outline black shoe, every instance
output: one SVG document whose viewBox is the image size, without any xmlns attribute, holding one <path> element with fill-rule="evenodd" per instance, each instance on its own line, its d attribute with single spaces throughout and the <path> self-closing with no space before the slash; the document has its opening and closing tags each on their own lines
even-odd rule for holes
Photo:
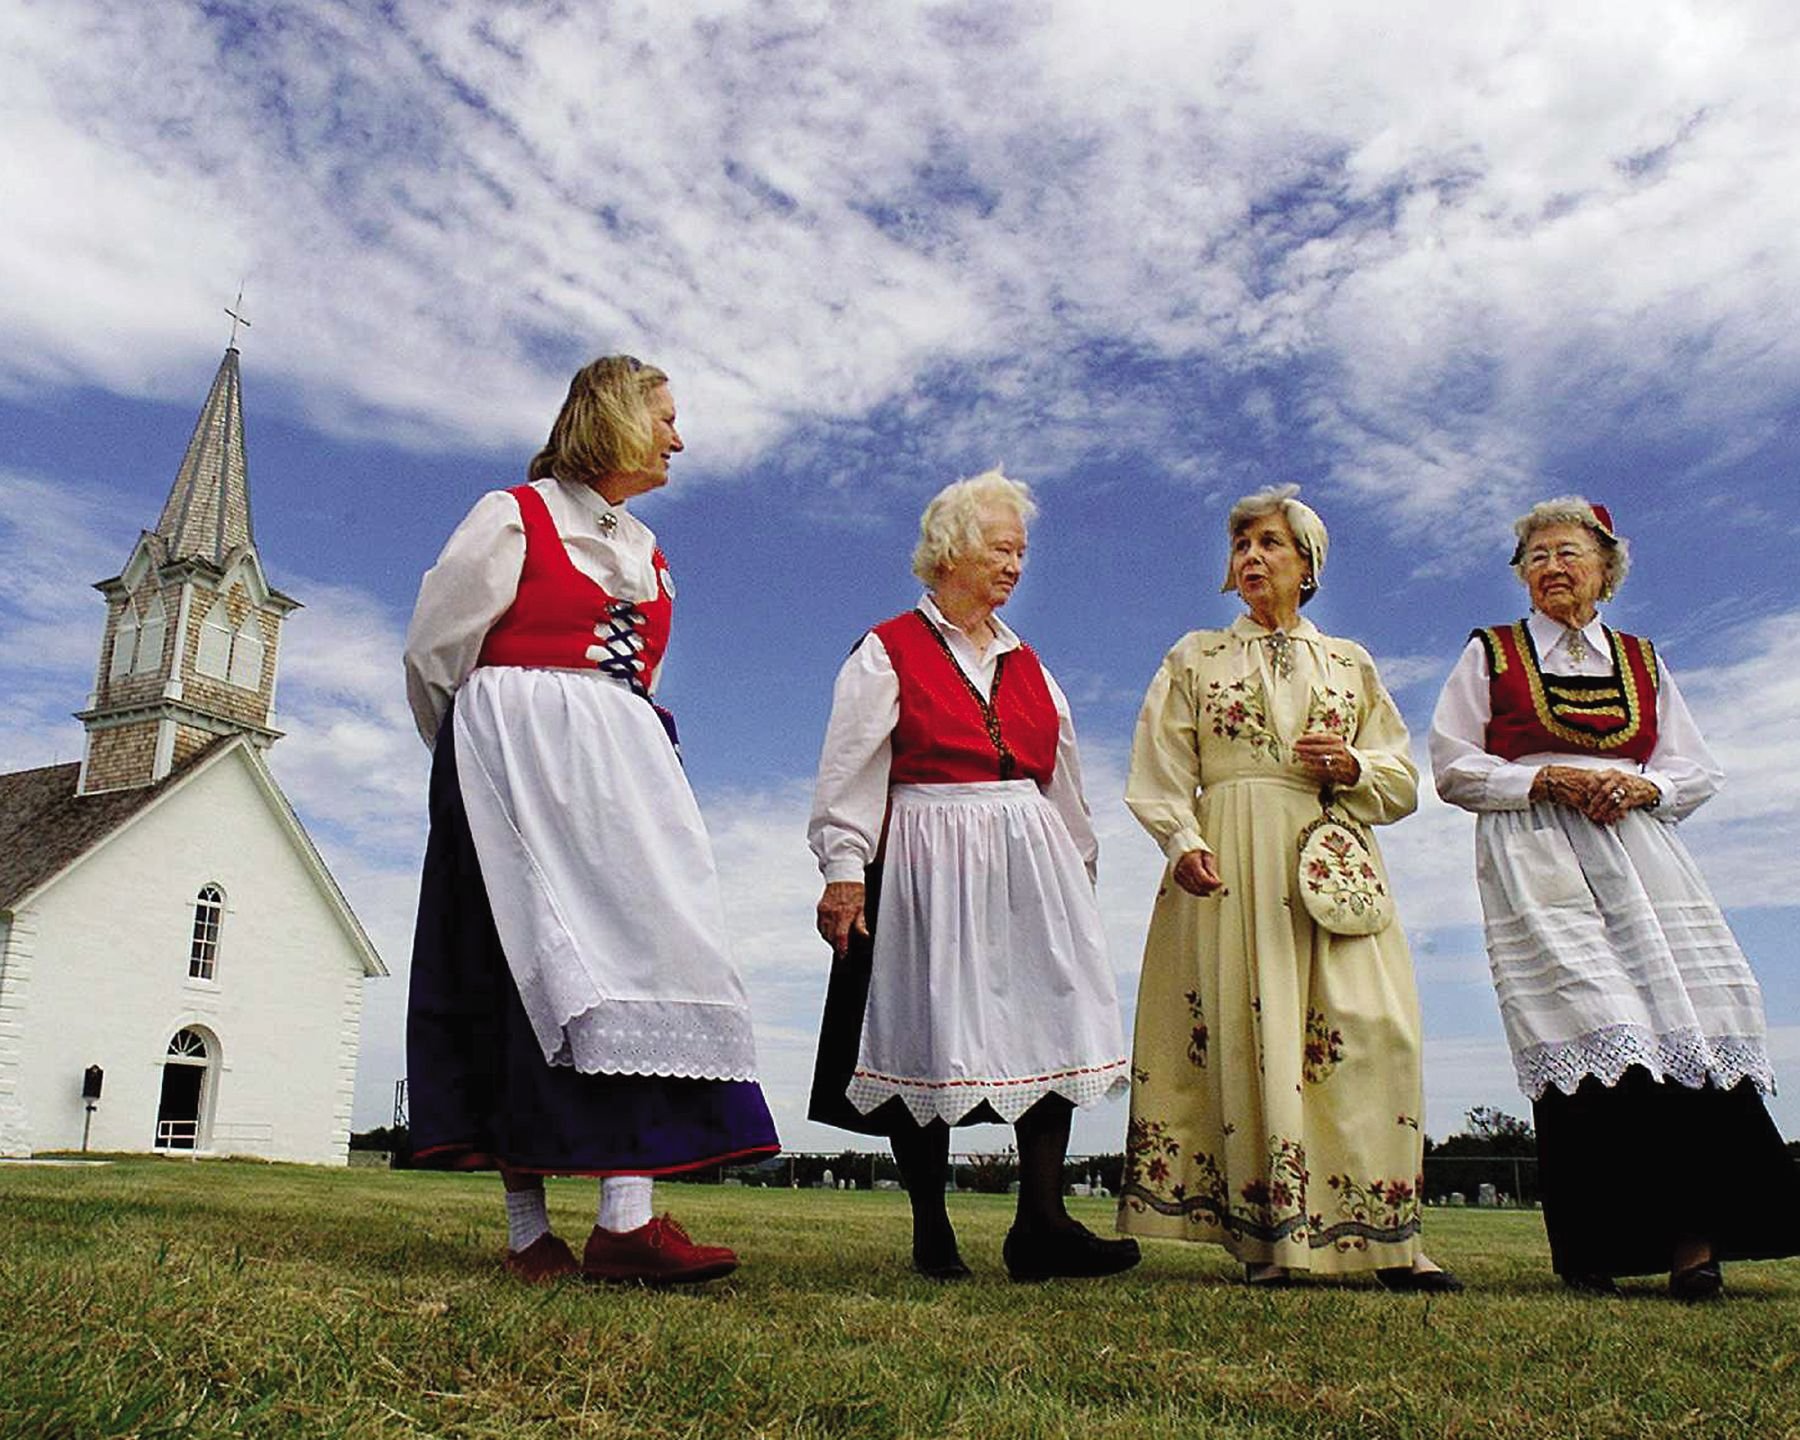
<svg viewBox="0 0 1800 1440">
<path fill-rule="evenodd" d="M 1446 1269 L 1416 1270 L 1410 1267 L 1384 1267 L 1375 1272 L 1377 1282 L 1382 1288 L 1391 1292 L 1435 1294 L 1458 1293 L 1464 1289 L 1463 1283 Z"/>
<path fill-rule="evenodd" d="M 1718 1297 L 1723 1289 L 1722 1269 L 1717 1261 L 1708 1261 L 1672 1271 L 1669 1283 L 1669 1293 L 1674 1298 L 1685 1301 L 1703 1301 Z"/>
<path fill-rule="evenodd" d="M 1014 1281 L 1035 1281 L 1053 1278 L 1090 1278 L 1118 1274 L 1138 1264 L 1142 1254 L 1135 1239 L 1105 1239 L 1076 1223 L 1069 1227 L 1043 1230 L 1025 1230 L 1015 1225 L 1004 1240 L 1003 1259 L 1010 1276 Z"/>
<path fill-rule="evenodd" d="M 961 1257 L 954 1231 L 947 1217 L 940 1214 L 936 1219 L 921 1223 L 915 1222 L 912 1249 L 912 1264 L 915 1271 L 926 1278 L 943 1281 L 958 1280 L 969 1276 L 971 1271 Z"/>
<path fill-rule="evenodd" d="M 926 1251 L 915 1247 L 912 1257 L 913 1270 L 925 1278 L 941 1281 L 952 1281 L 967 1278 L 972 1272 L 962 1259 L 953 1241 L 948 1251 Z"/>
<path fill-rule="evenodd" d="M 1619 1298 L 1622 1293 L 1612 1276 L 1595 1273 L 1576 1273 L 1561 1276 L 1562 1283 L 1568 1289 L 1582 1295 L 1609 1298 Z"/>
</svg>

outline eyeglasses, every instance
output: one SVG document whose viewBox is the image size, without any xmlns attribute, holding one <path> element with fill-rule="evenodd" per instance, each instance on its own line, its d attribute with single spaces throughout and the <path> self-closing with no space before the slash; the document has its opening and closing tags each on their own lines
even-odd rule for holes
<svg viewBox="0 0 1800 1440">
<path fill-rule="evenodd" d="M 1599 554 L 1598 547 L 1569 543 L 1550 548 L 1534 548 L 1527 551 L 1523 557 L 1524 568 L 1528 570 L 1542 570 L 1553 561 L 1569 568 Z"/>
</svg>

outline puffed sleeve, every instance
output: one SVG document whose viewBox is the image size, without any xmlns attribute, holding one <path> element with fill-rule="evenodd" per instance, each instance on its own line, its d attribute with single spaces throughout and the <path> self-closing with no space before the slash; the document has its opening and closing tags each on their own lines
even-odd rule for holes
<svg viewBox="0 0 1800 1440">
<path fill-rule="evenodd" d="M 871 633 L 859 644 L 840 669 L 834 688 L 832 709 L 821 753 L 807 838 L 826 882 L 860 881 L 879 844 L 887 803 L 891 757 L 891 735 L 899 717 L 899 685 L 889 656 L 878 638 Z"/>
<path fill-rule="evenodd" d="M 1149 686 L 1135 728 L 1125 800 L 1132 813 L 1155 840 L 1170 862 L 1193 850 L 1211 851 L 1198 828 L 1196 798 L 1201 781 L 1193 671 L 1184 658 L 1188 642 L 1184 640 L 1169 652 Z"/>
<path fill-rule="evenodd" d="M 1658 737 L 1656 746 L 1643 768 L 1643 775 L 1657 785 L 1663 801 L 1652 813 L 1658 818 L 1671 822 L 1681 820 L 1718 792 L 1723 783 L 1723 772 L 1706 744 L 1667 666 L 1658 658 L 1660 677 L 1658 693 Z"/>
<path fill-rule="evenodd" d="M 1469 640 L 1445 684 L 1434 711 L 1428 746 L 1437 793 L 1446 802 L 1474 812 L 1529 809 L 1530 789 L 1540 765 L 1511 762 L 1486 750 L 1486 729 L 1492 714 L 1487 652 L 1479 640 Z"/>
<path fill-rule="evenodd" d="M 1064 823 L 1086 867 L 1090 880 L 1097 877 L 1098 840 L 1092 825 L 1091 814 L 1085 798 L 1071 709 L 1064 693 L 1046 668 L 1042 670 L 1058 719 L 1058 740 L 1056 762 L 1050 784 L 1045 789 L 1045 795 Z"/>
<path fill-rule="evenodd" d="M 419 731 L 428 748 L 433 745 L 451 697 L 473 669 L 489 629 L 506 613 L 515 599 L 525 552 L 525 538 L 517 501 L 505 491 L 484 494 L 452 534 L 435 564 L 424 574 L 407 634 L 404 661 L 408 700 Z"/>
<path fill-rule="evenodd" d="M 1355 648 L 1364 702 L 1356 732 L 1350 739 L 1350 750 L 1361 766 L 1354 785 L 1333 788 L 1337 804 L 1355 818 L 1371 825 L 1392 823 L 1413 813 L 1418 804 L 1418 770 L 1411 757 L 1409 735 L 1399 710 L 1381 681 L 1372 658 L 1359 647 Z"/>
</svg>

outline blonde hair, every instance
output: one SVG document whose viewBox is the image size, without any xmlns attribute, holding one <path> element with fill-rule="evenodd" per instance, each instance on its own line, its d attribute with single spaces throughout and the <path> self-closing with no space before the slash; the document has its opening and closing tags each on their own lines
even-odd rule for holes
<svg viewBox="0 0 1800 1440">
<path fill-rule="evenodd" d="M 574 483 L 590 483 L 615 474 L 645 469 L 654 459 L 654 432 L 648 398 L 651 392 L 669 381 L 666 372 L 626 355 L 601 356 L 577 372 L 544 446 L 529 463 L 528 478 L 536 480 L 553 476 Z"/>
<path fill-rule="evenodd" d="M 1028 485 L 1010 479 L 997 467 L 946 486 L 929 502 L 921 518 L 919 539 L 912 556 L 912 573 L 929 587 L 936 585 L 958 560 L 979 550 L 984 543 L 980 513 L 985 506 L 1010 508 L 1025 526 L 1039 513 Z"/>
<path fill-rule="evenodd" d="M 1591 502 L 1584 497 L 1569 495 L 1540 502 L 1516 520 L 1513 526 L 1517 541 L 1511 565 L 1521 582 L 1526 582 L 1525 555 L 1532 536 L 1539 530 L 1556 524 L 1576 524 L 1590 531 L 1599 545 L 1606 569 L 1601 599 L 1610 599 L 1622 583 L 1630 567 L 1629 542 L 1611 532 L 1609 524 L 1603 523 Z"/>
</svg>

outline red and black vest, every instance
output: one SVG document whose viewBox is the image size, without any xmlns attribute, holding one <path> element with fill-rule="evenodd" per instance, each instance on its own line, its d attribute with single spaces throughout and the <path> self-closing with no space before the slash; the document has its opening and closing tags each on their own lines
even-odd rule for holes
<svg viewBox="0 0 1800 1440">
<path fill-rule="evenodd" d="M 1471 636 L 1483 643 L 1489 664 L 1491 717 L 1486 729 L 1486 751 L 1510 760 L 1537 753 L 1589 753 L 1647 762 L 1656 745 L 1659 668 L 1650 641 L 1603 626 L 1612 653 L 1614 674 L 1606 676 L 1568 676 L 1543 673 L 1528 626 L 1522 621 L 1507 626 L 1476 629 Z"/>
<path fill-rule="evenodd" d="M 508 490 L 518 503 L 526 539 L 525 555 L 514 602 L 486 635 L 477 665 L 562 669 L 597 668 L 647 698 L 651 680 L 667 646 L 672 619 L 672 601 L 665 558 L 659 547 L 652 554 L 658 581 L 656 596 L 646 601 L 619 600 L 573 565 L 542 496 L 527 484 Z"/>
<path fill-rule="evenodd" d="M 892 662 L 899 684 L 899 719 L 891 738 L 891 784 L 947 784 L 1029 779 L 1046 786 L 1055 772 L 1059 721 L 1042 668 L 1035 654 L 1025 644 L 998 656 L 989 695 L 984 697 L 954 658 L 945 639 L 923 613 L 913 609 L 872 628 Z"/>
</svg>

